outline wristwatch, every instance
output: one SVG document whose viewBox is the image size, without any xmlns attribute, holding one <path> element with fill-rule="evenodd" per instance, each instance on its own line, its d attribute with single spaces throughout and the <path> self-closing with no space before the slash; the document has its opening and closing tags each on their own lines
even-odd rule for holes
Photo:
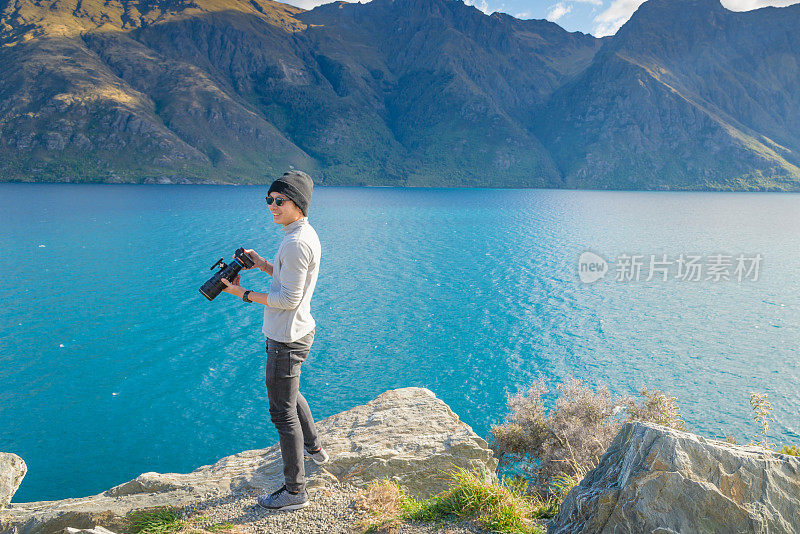
<svg viewBox="0 0 800 534">
<path fill-rule="evenodd" d="M 248 296 L 250 292 L 252 291 L 248 290 L 244 292 L 242 298 L 243 301 L 248 303 L 252 303 Z"/>
</svg>

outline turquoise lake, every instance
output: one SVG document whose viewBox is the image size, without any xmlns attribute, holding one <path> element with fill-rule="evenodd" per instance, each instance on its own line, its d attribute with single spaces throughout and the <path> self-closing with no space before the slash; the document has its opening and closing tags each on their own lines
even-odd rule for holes
<svg viewBox="0 0 800 534">
<path fill-rule="evenodd" d="M 553 190 L 316 188 L 309 217 L 323 248 L 320 277 L 311 307 L 318 324 L 313 349 L 302 369 L 301 387 L 317 420 L 365 402 L 388 389 L 409 386 L 428 387 L 483 437 L 506 415 L 506 398 L 541 376 L 554 388 L 572 375 L 617 394 L 634 394 L 642 385 L 675 395 L 689 430 L 710 437 L 734 436 L 742 443 L 758 434 L 749 405 L 749 392 L 766 393 L 774 406 L 771 442 L 800 444 L 800 198 L 798 194 L 557 191 Z M 267 410 L 260 307 L 224 294 L 210 303 L 197 292 L 214 261 L 245 245 L 272 259 L 284 232 L 270 220 L 265 203 L 266 187 L 0 184 L 0 244 L 6 280 L 0 291 L 0 450 L 21 455 L 30 468 L 14 502 L 83 496 L 99 492 L 148 471 L 186 472 L 235 452 L 272 445 L 278 439 Z M 706 270 L 699 281 L 680 279 L 674 268 L 647 281 L 651 257 L 675 261 L 682 255 L 699 257 Z M 578 259 L 588 250 L 609 261 L 609 273 L 596 283 L 580 282 Z M 615 280 L 626 256 L 644 260 L 640 278 Z M 737 281 L 735 258 L 759 256 L 758 270 Z M 242 285 L 259 292 L 268 289 L 269 278 L 261 272 L 247 272 Z M 718 258 L 730 258 L 729 279 L 705 279 Z"/>
</svg>

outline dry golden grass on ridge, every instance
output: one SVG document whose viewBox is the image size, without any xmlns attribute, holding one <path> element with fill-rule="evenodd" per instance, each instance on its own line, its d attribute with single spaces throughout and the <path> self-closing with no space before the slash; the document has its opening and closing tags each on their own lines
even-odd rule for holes
<svg viewBox="0 0 800 534">
<path fill-rule="evenodd" d="M 358 495 L 353 504 L 354 509 L 365 511 L 372 515 L 372 519 L 368 520 L 357 526 L 363 530 L 367 530 L 377 525 L 382 529 L 390 531 L 400 522 L 399 515 L 402 510 L 401 501 L 401 491 L 398 485 L 388 480 L 374 480 Z"/>
</svg>

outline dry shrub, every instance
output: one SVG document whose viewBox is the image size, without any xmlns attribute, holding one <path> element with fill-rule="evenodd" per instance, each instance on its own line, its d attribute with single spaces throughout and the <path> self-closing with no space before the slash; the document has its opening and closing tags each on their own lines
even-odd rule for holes
<svg viewBox="0 0 800 534">
<path fill-rule="evenodd" d="M 684 422 L 681 417 L 675 396 L 671 397 L 657 390 L 650 390 L 643 388 L 639 391 L 642 398 L 642 404 L 637 404 L 633 399 L 629 399 L 626 407 L 628 412 L 628 421 L 647 421 L 678 430 L 684 430 Z"/>
<path fill-rule="evenodd" d="M 613 397 L 606 386 L 593 389 L 578 379 L 568 378 L 558 389 L 559 395 L 553 408 L 548 411 L 544 405 L 543 398 L 548 389 L 542 380 L 535 382 L 525 391 L 508 399 L 509 414 L 502 425 L 493 425 L 491 430 L 492 446 L 503 467 L 518 463 L 537 491 L 551 494 L 554 489 L 560 493 L 564 486 L 572 486 L 594 467 L 625 421 L 649 421 L 679 429 L 683 426 L 675 399 L 655 390 L 642 389 L 640 403 L 628 396 Z"/>
<path fill-rule="evenodd" d="M 382 479 L 371 481 L 366 488 L 357 495 L 352 505 L 354 509 L 368 512 L 372 517 L 359 525 L 360 529 L 370 532 L 392 532 L 399 521 L 398 517 L 402 507 L 400 503 L 402 491 L 396 482 Z"/>
</svg>

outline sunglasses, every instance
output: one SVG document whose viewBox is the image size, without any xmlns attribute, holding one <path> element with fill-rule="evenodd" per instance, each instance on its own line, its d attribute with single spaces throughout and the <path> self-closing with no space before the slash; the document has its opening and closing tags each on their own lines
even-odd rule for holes
<svg viewBox="0 0 800 534">
<path fill-rule="evenodd" d="M 266 199 L 267 205 L 271 205 L 274 203 L 279 207 L 283 206 L 283 204 L 289 200 L 288 198 L 267 196 Z"/>
</svg>

